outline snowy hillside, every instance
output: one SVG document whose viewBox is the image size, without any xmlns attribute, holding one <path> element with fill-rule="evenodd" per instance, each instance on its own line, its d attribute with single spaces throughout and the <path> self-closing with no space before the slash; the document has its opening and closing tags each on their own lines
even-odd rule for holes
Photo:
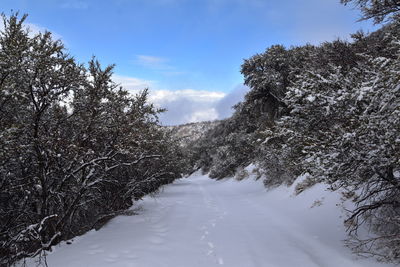
<svg viewBox="0 0 400 267">
<path fill-rule="evenodd" d="M 83 236 L 74 239 L 69 246 L 63 241 L 47 258 L 48 266 L 67 267 L 91 266 L 152 267 L 224 266 L 235 267 L 286 267 L 298 266 L 310 267 L 317 266 L 321 267 L 356 266 L 362 267 L 375 266 L 391 266 L 378 263 L 371 259 L 358 259 L 344 246 L 342 241 L 346 236 L 341 217 L 342 213 L 340 194 L 327 191 L 322 184 L 317 185 L 297 196 L 293 195 L 294 185 L 290 188 L 282 186 L 271 190 L 266 190 L 261 182 L 250 178 L 240 181 L 233 179 L 226 179 L 218 181 L 210 179 L 206 176 L 196 174 L 188 178 L 176 181 L 171 185 L 166 186 L 162 192 L 154 198 L 147 197 L 130 208 L 139 215 L 131 216 L 118 216 L 97 232 L 93 230 Z M 27 260 L 27 266 L 35 266 L 34 260 Z"/>
<path fill-rule="evenodd" d="M 204 135 L 207 131 L 213 128 L 221 122 L 219 121 L 205 121 L 203 122 L 191 123 L 175 126 L 167 126 L 172 132 L 173 136 L 177 139 L 180 140 L 181 145 L 185 145 L 198 139 Z"/>
</svg>

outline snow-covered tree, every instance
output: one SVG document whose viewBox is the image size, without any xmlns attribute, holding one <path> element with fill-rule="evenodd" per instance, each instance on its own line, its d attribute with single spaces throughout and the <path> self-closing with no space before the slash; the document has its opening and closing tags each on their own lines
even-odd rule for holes
<svg viewBox="0 0 400 267">
<path fill-rule="evenodd" d="M 352 239 L 348 242 L 360 253 L 378 255 L 386 259 L 398 259 L 400 248 L 398 241 L 399 227 L 398 207 L 400 188 L 398 184 L 400 165 L 399 126 L 400 99 L 399 60 L 400 51 L 398 31 L 387 32 L 392 40 L 386 49 L 397 52 L 397 57 L 377 57 L 366 54 L 358 54 L 357 64 L 344 72 L 341 65 L 333 61 L 324 68 L 317 65 L 311 66 L 290 85 L 284 100 L 290 112 L 278 120 L 275 127 L 267 131 L 266 151 L 273 152 L 277 151 L 281 154 L 286 151 L 282 166 L 299 166 L 301 171 L 309 173 L 308 185 L 319 182 L 326 182 L 332 185 L 332 189 L 345 188 L 355 193 L 356 208 L 347 221 Z M 373 230 L 376 237 L 361 241 L 356 234 L 359 227 L 366 224 Z M 279 140 L 277 148 L 272 145 L 275 140 Z M 399 25 L 393 24 L 392 29 L 398 29 Z M 275 163 L 265 161 L 266 165 Z"/>
<path fill-rule="evenodd" d="M 400 80 L 400 22 L 395 18 L 372 34 L 357 33 L 353 35 L 353 43 L 337 40 L 316 46 L 307 45 L 288 49 L 281 46 L 273 46 L 264 52 L 244 61 L 242 68 L 246 83 L 251 89 L 242 103 L 235 105 L 235 114 L 207 133 L 196 145 L 198 150 L 196 165 L 217 178 L 232 176 L 238 170 L 251 162 L 257 164 L 267 186 L 292 183 L 299 175 L 308 173 L 308 178 L 296 188 L 299 193 L 316 183 L 323 182 L 331 185 L 332 190 L 342 189 L 348 191 L 357 205 L 346 221 L 350 236 L 348 242 L 358 253 L 377 255 L 384 259 L 395 260 L 400 259 L 399 224 L 400 134 Z M 371 238 L 361 239 L 356 233 L 361 226 L 371 229 Z M 391 4 L 390 0 L 376 3 Z"/>
<path fill-rule="evenodd" d="M 24 25 L 25 15 L 20 19 L 17 13 L 7 18 L 3 16 L 5 28 L 0 34 L 0 221 L 0 265 L 11 263 L 17 259 L 38 254 L 60 241 L 82 233 L 94 227 L 100 227 L 103 223 L 131 205 L 133 201 L 180 177 L 183 168 L 180 147 L 158 123 L 158 114 L 163 111 L 148 103 L 148 93 L 147 89 L 134 97 L 111 81 L 113 66 L 103 68 L 95 58 L 90 61 L 87 68 L 77 63 L 65 50 L 61 42 L 53 40 L 49 32 L 41 33 L 31 37 Z"/>
</svg>

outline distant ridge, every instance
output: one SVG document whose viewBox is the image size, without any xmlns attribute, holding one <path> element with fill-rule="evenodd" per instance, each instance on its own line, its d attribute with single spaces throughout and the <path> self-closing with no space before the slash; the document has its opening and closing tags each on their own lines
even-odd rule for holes
<svg viewBox="0 0 400 267">
<path fill-rule="evenodd" d="M 222 122 L 219 120 L 216 120 L 212 121 L 206 121 L 193 123 L 189 123 L 175 126 L 166 126 L 166 128 L 170 129 L 173 137 L 179 140 L 179 142 L 181 146 L 185 146 L 192 142 L 197 140 L 203 136 L 209 130 L 220 124 Z"/>
</svg>

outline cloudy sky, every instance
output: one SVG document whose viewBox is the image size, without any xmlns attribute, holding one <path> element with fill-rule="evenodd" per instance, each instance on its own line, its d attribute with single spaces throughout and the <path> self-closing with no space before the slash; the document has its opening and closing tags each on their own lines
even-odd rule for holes
<svg viewBox="0 0 400 267">
<path fill-rule="evenodd" d="M 240 66 L 245 58 L 264 51 L 269 45 L 280 44 L 288 46 L 308 43 L 317 44 L 323 41 L 338 38 L 348 39 L 349 34 L 360 29 L 367 31 L 374 29 L 369 22 L 356 22 L 360 14 L 357 10 L 339 4 L 339 0 L 91 0 L 1 0 L 1 11 L 7 15 L 13 10 L 29 14 L 28 22 L 34 30 L 48 29 L 63 41 L 70 53 L 81 62 L 86 62 L 95 54 L 103 64 L 116 64 L 114 80 L 133 92 L 149 86 L 151 93 L 151 100 L 158 105 L 167 108 L 168 112 L 161 116 L 161 120 L 166 125 L 223 118 L 231 114 L 231 106 L 240 100 L 248 89 L 242 85 L 243 79 L 240 73 Z"/>
</svg>

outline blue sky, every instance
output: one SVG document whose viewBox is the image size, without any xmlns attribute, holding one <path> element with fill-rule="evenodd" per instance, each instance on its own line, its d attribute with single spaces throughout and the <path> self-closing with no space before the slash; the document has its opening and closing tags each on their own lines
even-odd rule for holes
<svg viewBox="0 0 400 267">
<path fill-rule="evenodd" d="M 244 81 L 240 73 L 240 66 L 244 59 L 263 51 L 272 44 L 297 45 L 308 43 L 318 44 L 323 41 L 338 38 L 347 38 L 349 34 L 360 29 L 369 30 L 373 28 L 370 22 L 355 22 L 359 17 L 359 11 L 340 4 L 338 0 L 146 0 L 112 0 L 106 1 L 79 0 L 2 0 L 1 11 L 9 14 L 11 9 L 29 14 L 28 21 L 32 27 L 49 29 L 62 39 L 70 53 L 81 62 L 86 62 L 95 54 L 103 64 L 116 64 L 115 73 L 115 80 L 133 91 L 148 86 L 153 91 L 152 100 L 167 107 L 171 112 L 161 117 L 166 125 L 206 119 L 215 119 L 229 115 L 229 111 L 222 111 L 237 102 L 247 89 L 239 85 Z M 222 107 L 221 101 L 229 106 Z"/>
</svg>

